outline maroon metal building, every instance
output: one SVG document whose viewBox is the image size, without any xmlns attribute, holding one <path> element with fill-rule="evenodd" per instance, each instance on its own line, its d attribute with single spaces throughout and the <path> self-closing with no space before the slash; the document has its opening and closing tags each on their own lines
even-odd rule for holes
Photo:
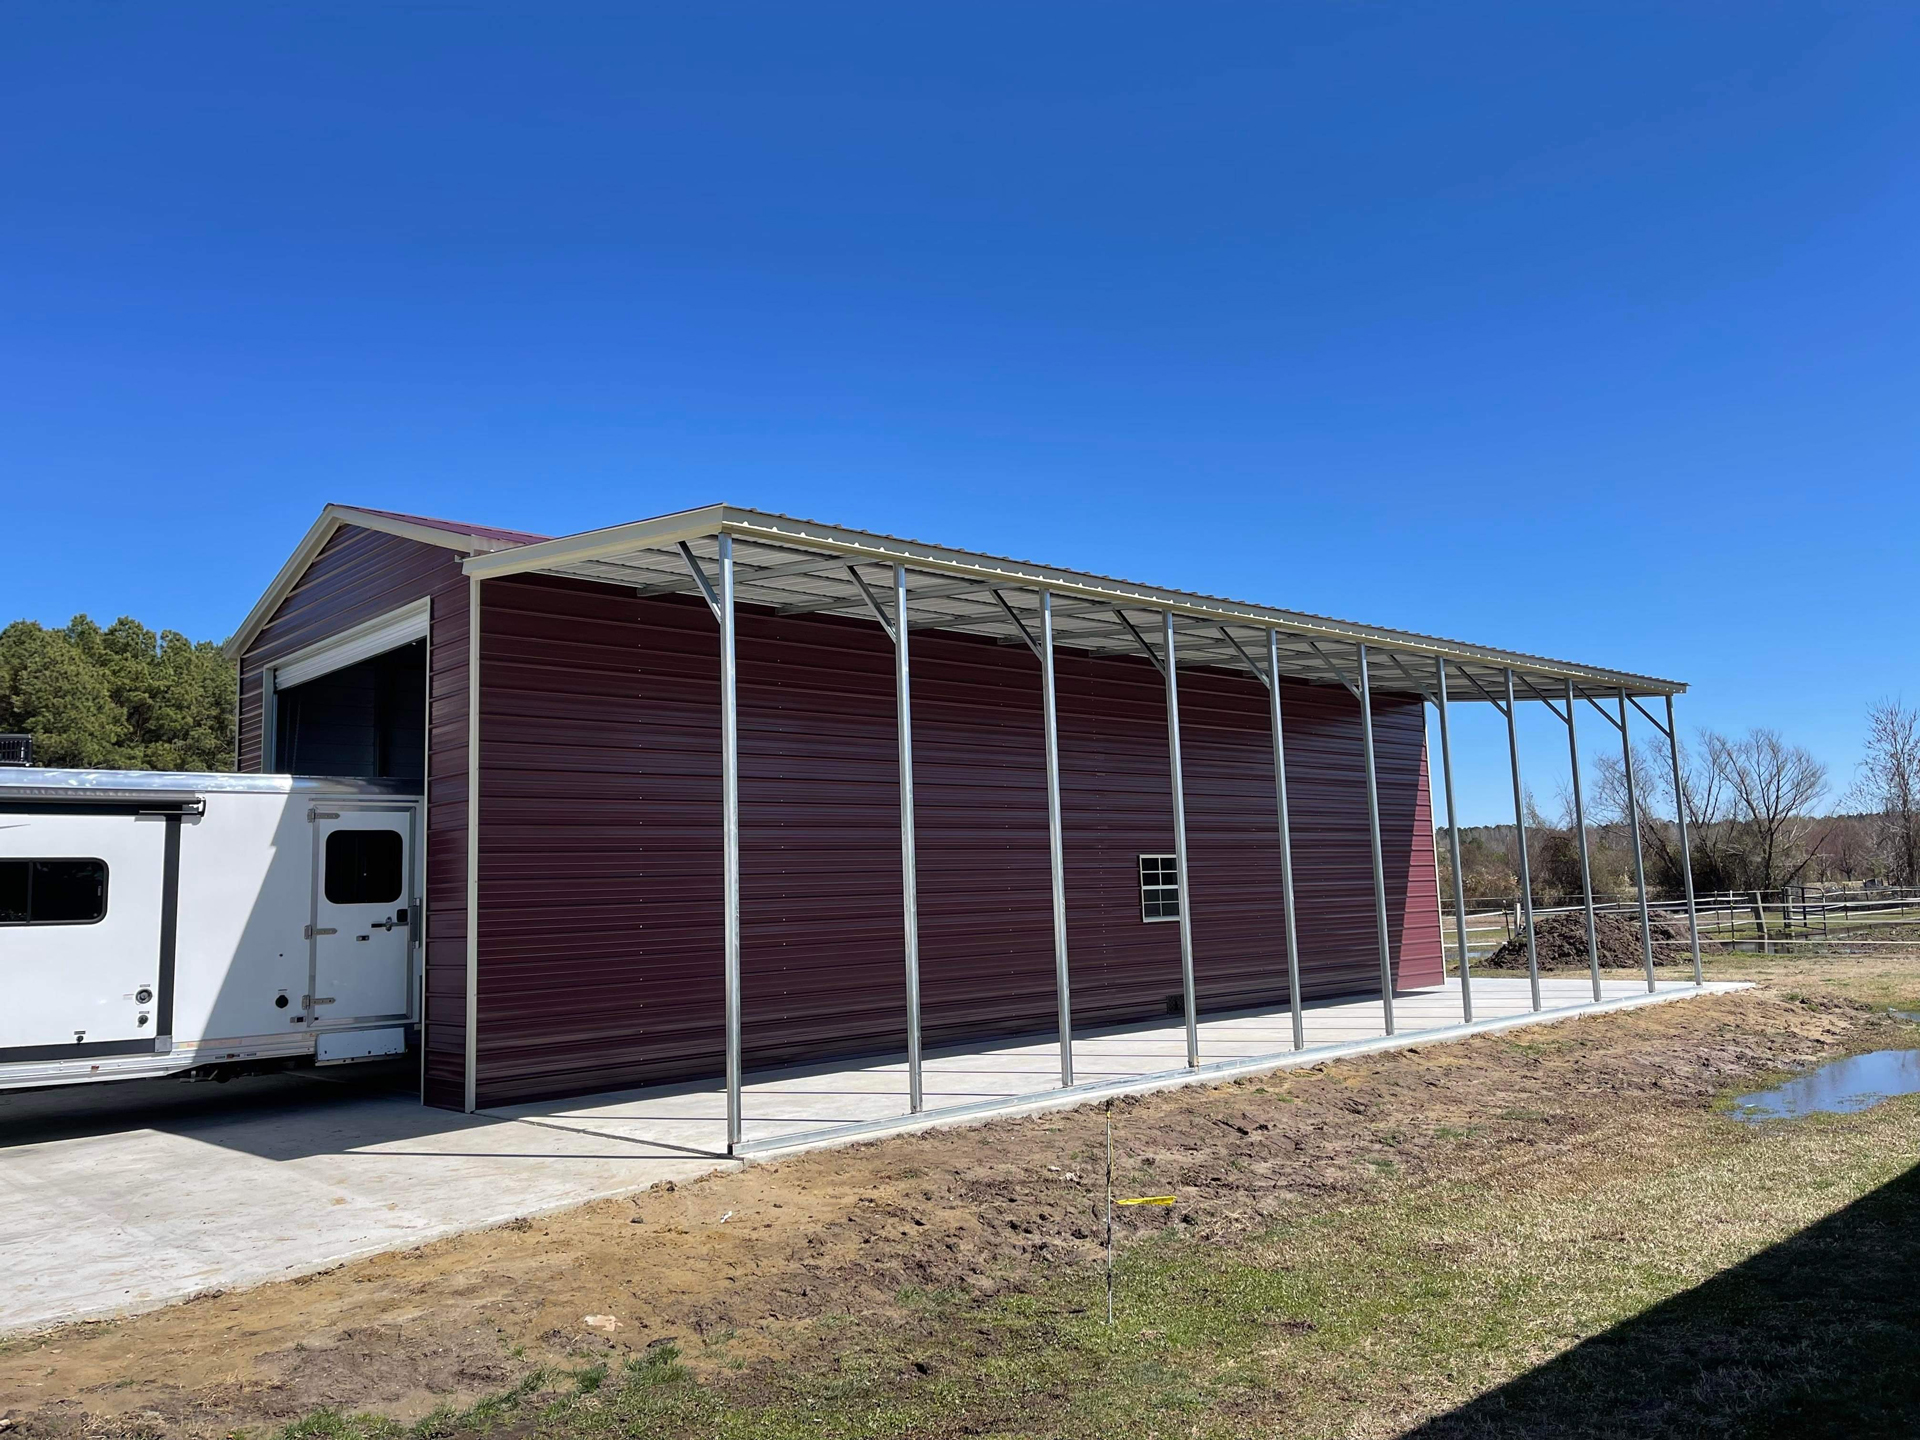
<svg viewBox="0 0 1920 1440">
<path fill-rule="evenodd" d="M 1071 1029 L 1367 991 L 1438 984 L 1443 974 L 1423 705 L 1508 683 L 1667 695 L 1668 683 L 718 506 L 559 540 L 335 505 L 327 509 L 231 643 L 241 663 L 239 768 L 415 777 L 424 781 L 423 1098 L 467 1109 L 826 1058 L 1060 1029 L 1069 996 Z M 1283 711 L 1285 797 L 1275 782 Z"/>
</svg>

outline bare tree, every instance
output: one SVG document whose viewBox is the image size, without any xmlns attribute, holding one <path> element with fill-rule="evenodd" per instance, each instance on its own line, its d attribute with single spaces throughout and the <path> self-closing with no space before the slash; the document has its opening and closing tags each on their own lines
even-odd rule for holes
<svg viewBox="0 0 1920 1440">
<path fill-rule="evenodd" d="M 1677 826 L 1667 815 L 1677 815 L 1670 759 L 1664 746 L 1643 741 L 1632 747 L 1634 787 L 1639 805 L 1642 848 L 1651 888 L 1669 893 L 1680 893 L 1684 881 Z M 1682 772 L 1695 888 L 1703 894 L 1732 887 L 1736 881 L 1728 877 L 1742 868 L 1726 854 L 1729 842 L 1724 825 L 1724 788 L 1710 765 L 1698 761 L 1682 743 Z M 1616 831 L 1603 837 L 1605 848 L 1618 851 L 1621 867 L 1631 864 L 1624 764 L 1619 756 L 1603 754 L 1596 763 L 1590 815 Z"/>
<path fill-rule="evenodd" d="M 1630 821 L 1625 770 L 1621 756 L 1604 752 L 1594 765 L 1595 776 L 1589 801 L 1589 820 L 1625 826 Z M 1634 745 L 1632 753 L 1633 785 L 1644 825 L 1648 818 L 1649 806 L 1662 787 L 1663 757 L 1647 744 Z"/>
<path fill-rule="evenodd" d="M 1712 762 L 1712 735 L 1701 731 L 1697 749 L 1680 740 L 1680 793 L 1676 795 L 1671 759 L 1656 745 L 1636 749 L 1636 776 L 1650 774 L 1653 803 L 1677 817 L 1684 802 L 1688 833 L 1688 848 L 1696 892 L 1711 893 L 1737 888 L 1745 881 L 1748 870 L 1742 837 L 1729 822 L 1730 789 L 1720 769 Z M 1654 864 L 1668 888 L 1678 891 L 1683 882 L 1678 825 L 1664 820 L 1648 828 L 1648 847 Z"/>
<path fill-rule="evenodd" d="M 1878 816 L 1839 815 L 1830 818 L 1825 827 L 1825 833 L 1809 873 L 1824 881 L 1839 880 L 1851 882 L 1877 872 L 1880 844 Z"/>
<path fill-rule="evenodd" d="M 1870 708 L 1866 750 L 1854 791 L 1859 803 L 1878 818 L 1876 842 L 1890 881 L 1900 885 L 1920 884 L 1920 711 L 1904 706 L 1898 699 L 1883 699 Z"/>
<path fill-rule="evenodd" d="M 1732 821 L 1743 837 L 1749 887 L 1771 891 L 1792 883 L 1804 871 L 1816 852 L 1814 806 L 1827 789 L 1827 768 L 1803 747 L 1790 745 L 1774 730 L 1759 727 L 1737 740 L 1709 731 L 1703 733 L 1708 763 L 1726 789 Z"/>
</svg>

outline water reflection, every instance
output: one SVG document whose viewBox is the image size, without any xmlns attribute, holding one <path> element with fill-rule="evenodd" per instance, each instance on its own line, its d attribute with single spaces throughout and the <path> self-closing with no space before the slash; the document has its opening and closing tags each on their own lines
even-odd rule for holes
<svg viewBox="0 0 1920 1440">
<path fill-rule="evenodd" d="M 1815 1112 L 1848 1113 L 1866 1109 L 1892 1096 L 1920 1092 L 1920 1050 L 1882 1050 L 1838 1060 L 1767 1091 L 1737 1097 L 1732 1112 L 1741 1120 L 1754 1121 L 1796 1117 Z"/>
</svg>

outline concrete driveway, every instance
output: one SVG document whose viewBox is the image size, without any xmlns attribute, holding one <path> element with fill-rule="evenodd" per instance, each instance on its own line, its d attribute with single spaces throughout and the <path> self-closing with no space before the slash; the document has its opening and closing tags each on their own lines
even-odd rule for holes
<svg viewBox="0 0 1920 1440">
<path fill-rule="evenodd" d="M 462 1116 L 421 1107 L 414 1092 L 388 1081 L 336 1080 L 308 1072 L 196 1085 L 164 1080 L 0 1094 L 0 1333 L 148 1308 L 200 1292 L 287 1278 L 368 1255 L 709 1171 L 725 1161 L 713 1155 L 526 1121 Z"/>
</svg>

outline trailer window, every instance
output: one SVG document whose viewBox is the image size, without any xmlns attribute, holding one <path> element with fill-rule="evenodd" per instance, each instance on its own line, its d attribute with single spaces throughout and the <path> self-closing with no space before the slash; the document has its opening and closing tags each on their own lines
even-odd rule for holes
<svg viewBox="0 0 1920 1440">
<path fill-rule="evenodd" d="M 95 859 L 0 859 L 0 924 L 88 924 L 100 921 L 106 912 L 108 870 L 105 862 Z"/>
<path fill-rule="evenodd" d="M 398 830 L 336 830 L 326 837 L 324 896 L 333 904 L 389 904 L 399 899 L 403 889 L 403 840 Z"/>
<path fill-rule="evenodd" d="M 1140 855 L 1139 860 L 1142 912 L 1143 921 L 1177 920 L 1180 914 L 1179 891 L 1176 858 L 1171 855 Z"/>
</svg>

